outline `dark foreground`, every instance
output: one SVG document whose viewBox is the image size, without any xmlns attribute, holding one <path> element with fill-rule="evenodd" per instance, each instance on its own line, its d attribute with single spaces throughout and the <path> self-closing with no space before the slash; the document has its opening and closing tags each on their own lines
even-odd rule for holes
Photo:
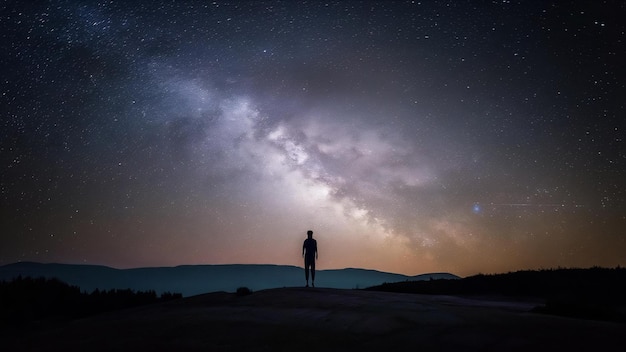
<svg viewBox="0 0 626 352">
<path fill-rule="evenodd" d="M 626 324 L 621 324 L 541 315 L 529 312 L 536 304 L 496 300 L 479 300 L 448 296 L 438 296 L 332 289 L 283 288 L 261 291 L 245 296 L 226 293 L 214 293 L 66 322 L 48 322 L 26 328 L 4 330 L 1 335 L 3 351 L 169 351 L 435 351 L 626 351 Z"/>
</svg>

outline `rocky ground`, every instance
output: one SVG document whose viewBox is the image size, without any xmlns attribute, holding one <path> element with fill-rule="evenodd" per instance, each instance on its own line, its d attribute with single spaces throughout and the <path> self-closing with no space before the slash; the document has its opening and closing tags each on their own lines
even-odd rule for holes
<svg viewBox="0 0 626 352">
<path fill-rule="evenodd" d="M 529 311 L 538 303 L 491 298 L 473 299 L 460 297 L 402 294 L 353 290 L 313 288 L 282 288 L 260 291 L 245 296 L 229 293 L 213 293 L 191 297 L 166 303 L 110 313 L 68 322 L 48 322 L 29 327 L 5 330 L 1 336 L 7 351 L 216 351 L 490 351 L 590 351 L 626 351 L 626 325 L 622 324 L 565 318 L 536 314 Z"/>
</svg>

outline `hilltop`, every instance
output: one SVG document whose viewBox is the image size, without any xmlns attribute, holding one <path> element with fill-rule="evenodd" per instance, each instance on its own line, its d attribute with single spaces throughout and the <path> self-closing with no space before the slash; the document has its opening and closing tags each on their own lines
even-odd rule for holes
<svg viewBox="0 0 626 352">
<path fill-rule="evenodd" d="M 505 351 L 552 351 L 556 350 L 585 351 L 591 350 L 622 351 L 626 327 L 622 324 L 572 319 L 529 313 L 533 305 L 515 301 L 494 301 L 445 296 L 420 295 L 357 290 L 318 288 L 278 288 L 241 295 L 234 293 L 217 292 L 93 316 L 88 318 L 20 331 L 4 330 L 0 335 L 7 350 L 42 351 L 176 350 L 181 351 L 360 351 L 480 351 L 484 350 Z"/>
</svg>

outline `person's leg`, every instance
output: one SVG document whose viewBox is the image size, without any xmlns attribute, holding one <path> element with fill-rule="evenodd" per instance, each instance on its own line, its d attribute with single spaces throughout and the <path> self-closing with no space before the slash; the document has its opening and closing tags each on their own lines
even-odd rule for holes
<svg viewBox="0 0 626 352">
<path fill-rule="evenodd" d="M 315 274 L 315 261 L 316 260 L 312 259 L 310 265 L 311 263 L 311 271 L 312 285 L 314 288 Z M 308 283 L 308 280 L 307 281 Z"/>
<path fill-rule="evenodd" d="M 305 270 L 306 285 L 308 288 L 309 276 L 309 266 L 310 264 L 306 258 L 305 259 L 304 271 Z"/>
</svg>

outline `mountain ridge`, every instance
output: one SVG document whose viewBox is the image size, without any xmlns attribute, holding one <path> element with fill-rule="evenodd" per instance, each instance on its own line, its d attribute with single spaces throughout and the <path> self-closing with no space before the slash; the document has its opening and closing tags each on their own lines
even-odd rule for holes
<svg viewBox="0 0 626 352">
<path fill-rule="evenodd" d="M 187 296 L 220 291 L 233 292 L 240 287 L 247 287 L 252 290 L 257 290 L 281 287 L 299 287 L 305 283 L 302 267 L 273 264 L 206 264 L 190 265 L 186 264 L 172 267 L 147 267 L 119 269 L 101 265 L 24 262 L 18 262 L 0 266 L 0 280 L 8 281 L 19 276 L 26 277 L 37 277 L 56 278 L 71 285 L 78 286 L 84 291 L 119 289 L 130 289 L 140 291 L 154 290 L 158 294 L 166 292 L 175 292 Z M 438 279 L 458 279 L 458 276 L 447 273 L 430 273 L 411 276 L 369 269 L 351 268 L 338 269 L 316 270 L 316 283 L 318 287 L 339 288 L 363 288 L 390 282 Z"/>
</svg>

